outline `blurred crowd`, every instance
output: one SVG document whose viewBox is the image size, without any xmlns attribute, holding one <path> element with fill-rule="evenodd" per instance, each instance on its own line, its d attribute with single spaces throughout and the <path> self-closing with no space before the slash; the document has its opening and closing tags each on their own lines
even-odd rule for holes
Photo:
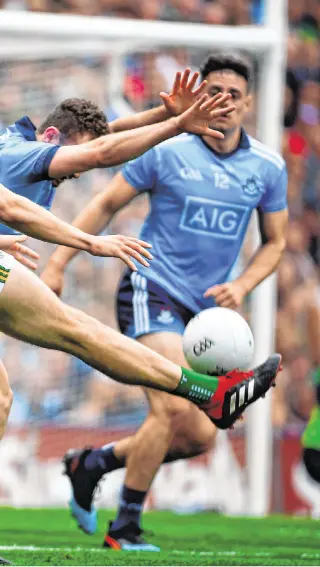
<svg viewBox="0 0 320 567">
<path fill-rule="evenodd" d="M 262 0 L 255 0 L 251 1 L 245 0 L 141 0 L 135 3 L 130 0 L 77 0 L 0 0 L 0 7 L 7 9 L 18 9 L 47 12 L 92 15 L 101 15 L 118 17 L 139 18 L 151 20 L 188 21 L 220 25 L 224 24 L 243 25 L 260 22 L 262 15 Z"/>
<path fill-rule="evenodd" d="M 275 393 L 274 422 L 276 426 L 302 427 L 313 403 L 311 376 L 315 365 L 320 365 L 320 51 L 319 35 L 320 0 L 289 0 L 289 33 L 287 47 L 287 71 L 285 77 L 285 98 L 283 154 L 288 166 L 289 180 L 288 194 L 290 217 L 287 249 L 279 268 L 278 291 L 278 311 L 276 335 L 277 349 L 283 354 L 285 364 L 284 375 Z M 145 414 L 146 404 L 140 389 L 121 386 L 95 372 L 84 364 L 62 353 L 43 351 L 4 337 L 1 343 L 1 355 L 8 370 L 15 395 L 10 423 L 17 424 L 38 420 L 81 425 L 123 427 L 138 423 Z M 62 99 L 71 96 L 91 98 L 106 110 L 111 119 L 116 110 L 106 100 L 107 91 L 109 56 L 49 61 L 37 61 L 0 63 L 0 124 L 5 125 L 15 120 L 22 114 L 29 114 L 36 124 Z M 242 25 L 261 22 L 263 17 L 263 2 L 258 0 L 142 0 L 138 3 L 125 0 L 0 0 L 0 7 L 7 9 L 23 9 L 70 13 L 115 15 L 125 17 L 205 22 L 212 24 Z M 126 102 L 137 111 L 159 104 L 158 92 L 170 89 L 175 72 L 189 65 L 195 70 L 206 53 L 185 48 L 133 53 L 125 58 L 126 74 L 122 93 Z M 68 269 L 64 298 L 68 302 L 84 309 L 107 324 L 115 326 L 114 308 L 115 294 L 123 267 L 117 259 L 104 260 L 80 254 Z M 114 171 L 102 170 L 88 173 L 75 183 L 68 181 L 59 189 L 53 210 L 59 216 L 70 221 L 95 193 L 105 188 Z M 115 218 L 108 230 L 115 233 L 137 234 L 148 210 L 147 199 L 141 196 Z M 31 243 L 40 252 L 43 267 L 53 247 L 38 243 Z M 256 120 L 254 108 L 245 126 L 250 134 L 255 134 Z"/>
</svg>

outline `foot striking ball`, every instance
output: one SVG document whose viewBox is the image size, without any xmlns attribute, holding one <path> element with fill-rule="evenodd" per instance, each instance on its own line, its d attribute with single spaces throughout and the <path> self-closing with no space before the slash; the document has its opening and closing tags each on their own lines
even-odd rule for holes
<svg viewBox="0 0 320 567">
<path fill-rule="evenodd" d="M 254 340 L 250 327 L 243 317 L 235 311 L 227 308 L 217 307 L 204 310 L 195 316 L 188 324 L 185 330 L 183 338 L 183 347 L 185 356 L 192 369 L 198 372 L 210 375 L 219 375 L 224 374 L 236 368 L 244 370 L 249 367 L 253 357 L 254 349 Z"/>
</svg>

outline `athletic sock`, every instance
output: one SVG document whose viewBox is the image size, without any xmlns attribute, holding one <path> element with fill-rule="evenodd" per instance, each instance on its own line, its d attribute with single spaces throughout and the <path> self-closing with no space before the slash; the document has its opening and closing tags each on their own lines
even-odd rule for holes
<svg viewBox="0 0 320 567">
<path fill-rule="evenodd" d="M 210 400 L 212 396 L 217 390 L 219 383 L 219 378 L 200 374 L 192 370 L 181 367 L 182 373 L 180 381 L 176 389 L 171 393 L 186 398 L 194 403 L 199 405 Z"/>
<path fill-rule="evenodd" d="M 114 448 L 115 444 L 111 443 L 102 447 L 98 449 L 94 449 L 89 453 L 84 462 L 84 467 L 89 471 L 93 473 L 97 478 L 101 477 L 105 474 L 111 472 L 124 466 L 124 460 L 117 457 L 114 452 Z"/>
<path fill-rule="evenodd" d="M 136 525 L 140 526 L 140 522 L 143 508 L 144 501 L 147 495 L 147 491 L 140 491 L 129 488 L 123 484 L 117 516 L 115 520 L 112 524 L 112 531 L 118 530 L 125 526 L 131 522 L 135 523 Z"/>
</svg>

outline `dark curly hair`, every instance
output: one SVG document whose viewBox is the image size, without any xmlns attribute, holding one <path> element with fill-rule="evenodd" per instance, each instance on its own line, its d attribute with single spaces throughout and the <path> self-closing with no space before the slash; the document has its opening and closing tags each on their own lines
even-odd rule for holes
<svg viewBox="0 0 320 567">
<path fill-rule="evenodd" d="M 71 98 L 63 101 L 53 110 L 41 124 L 37 131 L 41 134 L 49 127 L 53 126 L 59 129 L 62 134 L 67 137 L 76 134 L 82 134 L 89 133 L 95 138 L 108 134 L 109 130 L 107 118 L 105 114 L 100 110 L 96 104 L 86 99 Z"/>
<path fill-rule="evenodd" d="M 201 78 L 203 80 L 212 72 L 223 70 L 230 70 L 244 78 L 248 85 L 248 90 L 251 89 L 253 81 L 253 67 L 251 62 L 247 57 L 247 56 L 239 52 L 218 52 L 210 55 L 202 64 L 200 68 Z"/>
</svg>

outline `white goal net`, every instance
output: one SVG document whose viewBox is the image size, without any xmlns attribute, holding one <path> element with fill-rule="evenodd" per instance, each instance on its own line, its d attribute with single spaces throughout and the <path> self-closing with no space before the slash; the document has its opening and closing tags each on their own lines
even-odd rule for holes
<svg viewBox="0 0 320 567">
<path fill-rule="evenodd" d="M 64 98 L 81 97 L 91 99 L 106 111 L 110 120 L 119 115 L 152 107 L 159 103 L 158 92 L 169 90 L 176 71 L 191 66 L 195 71 L 203 59 L 214 47 L 243 47 L 254 54 L 258 69 L 257 104 L 246 125 L 249 133 L 257 133 L 261 140 L 278 150 L 280 136 L 284 27 L 284 2 L 278 1 L 273 13 L 269 10 L 266 27 L 236 28 L 140 22 L 61 16 L 30 14 L 1 15 L 0 30 L 2 41 L 0 56 L 0 123 L 2 128 L 26 114 L 37 124 Z M 7 369 L 15 396 L 8 433 L 0 446 L 2 469 L 0 484 L 0 502 L 16 505 L 65 505 L 68 498 L 68 486 L 61 474 L 61 457 L 68 448 L 104 444 L 134 431 L 146 415 L 146 403 L 141 389 L 119 385 L 66 354 L 36 348 L 2 336 L 1 355 Z M 150 496 L 149 506 L 179 508 L 181 502 L 189 509 L 215 508 L 234 514 L 264 514 L 269 508 L 271 455 L 270 404 L 269 400 L 251 412 L 246 424 L 236 429 L 230 439 L 225 435 L 219 436 L 215 451 L 200 460 L 192 462 L 182 461 L 161 468 Z M 114 311 L 115 293 L 123 268 L 118 260 L 93 258 L 81 253 L 67 271 L 63 299 L 116 328 Z M 76 182 L 66 181 L 57 192 L 52 212 L 70 222 L 94 195 L 105 188 L 114 170 L 98 170 L 84 175 Z M 262 285 L 247 304 L 246 309 L 254 330 L 256 346 L 256 363 L 269 355 L 273 343 L 274 283 L 272 279 Z M 137 234 L 148 210 L 147 199 L 140 198 L 115 217 L 108 229 L 111 233 Z M 101 506 L 115 506 L 123 471 L 116 471 L 99 501 Z M 54 247 L 32 241 L 32 246 L 41 253 L 41 270 Z M 166 489 L 168 475 L 174 488 L 169 495 Z M 258 240 L 254 226 L 251 235 L 251 245 Z"/>
</svg>

